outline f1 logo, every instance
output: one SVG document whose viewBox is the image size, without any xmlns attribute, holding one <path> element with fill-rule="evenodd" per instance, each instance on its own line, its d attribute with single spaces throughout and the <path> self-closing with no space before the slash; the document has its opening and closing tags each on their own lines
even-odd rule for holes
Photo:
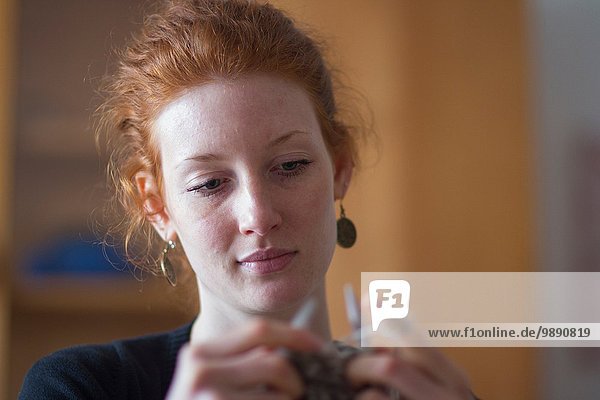
<svg viewBox="0 0 600 400">
<path fill-rule="evenodd" d="M 371 312 L 372 326 L 372 331 L 376 332 L 381 322 L 386 319 L 401 319 L 406 317 L 409 311 L 410 289 L 410 283 L 404 280 L 374 280 L 369 283 L 369 296 Z"/>
</svg>

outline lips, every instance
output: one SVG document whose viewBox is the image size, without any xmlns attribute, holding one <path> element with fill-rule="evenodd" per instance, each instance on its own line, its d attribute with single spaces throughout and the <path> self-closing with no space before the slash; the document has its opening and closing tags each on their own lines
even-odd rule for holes
<svg viewBox="0 0 600 400">
<path fill-rule="evenodd" d="M 283 270 L 295 256 L 297 252 L 292 250 L 276 248 L 267 248 L 258 250 L 244 257 L 238 261 L 241 268 L 252 273 L 262 275 L 277 272 Z"/>
</svg>

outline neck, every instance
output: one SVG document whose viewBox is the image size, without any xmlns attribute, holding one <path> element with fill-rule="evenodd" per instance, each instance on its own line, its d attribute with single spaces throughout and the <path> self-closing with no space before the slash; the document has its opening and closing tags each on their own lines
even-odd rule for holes
<svg viewBox="0 0 600 400">
<path fill-rule="evenodd" d="M 199 343 L 226 335 L 233 331 L 240 326 L 255 318 L 262 318 L 290 322 L 301 307 L 311 296 L 307 297 L 296 305 L 287 309 L 275 312 L 248 312 L 240 310 L 221 300 L 207 294 L 209 290 L 200 290 L 200 303 L 201 311 L 193 325 L 191 339 L 192 343 Z M 324 284 L 312 294 L 317 303 L 314 313 L 307 325 L 299 328 L 308 330 L 327 341 L 331 340 L 331 336 Z"/>
</svg>

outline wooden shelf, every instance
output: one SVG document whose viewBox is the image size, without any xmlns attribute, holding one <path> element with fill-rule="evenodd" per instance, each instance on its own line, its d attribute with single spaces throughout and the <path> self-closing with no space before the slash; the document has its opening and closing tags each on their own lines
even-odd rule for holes
<svg viewBox="0 0 600 400">
<path fill-rule="evenodd" d="M 132 278 L 102 277 L 67 277 L 22 279 L 14 283 L 12 298 L 14 308 L 20 312 L 61 313 L 172 313 L 191 317 L 197 313 L 197 307 L 194 301 L 190 301 L 186 296 L 189 292 L 183 288 L 179 290 L 158 279 L 149 279 L 142 283 Z"/>
</svg>

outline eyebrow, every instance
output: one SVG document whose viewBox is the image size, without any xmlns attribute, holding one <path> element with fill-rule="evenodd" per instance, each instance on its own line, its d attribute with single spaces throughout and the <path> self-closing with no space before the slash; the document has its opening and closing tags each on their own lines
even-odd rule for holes
<svg viewBox="0 0 600 400">
<path fill-rule="evenodd" d="M 292 130 L 281 136 L 273 140 L 267 144 L 267 148 L 271 148 L 276 147 L 286 142 L 295 136 L 299 134 L 310 135 L 310 133 L 306 131 L 300 130 Z M 185 159 L 183 161 L 191 161 L 206 162 L 218 160 L 222 159 L 222 157 L 218 155 L 211 153 L 202 154 L 193 156 Z M 183 162 L 176 166 L 177 169 L 183 164 Z"/>
<path fill-rule="evenodd" d="M 269 148 L 275 147 L 284 143 L 290 139 L 291 138 L 298 134 L 301 134 L 310 135 L 310 133 L 306 131 L 298 130 L 293 130 L 277 138 L 270 142 L 267 146 Z"/>
</svg>

